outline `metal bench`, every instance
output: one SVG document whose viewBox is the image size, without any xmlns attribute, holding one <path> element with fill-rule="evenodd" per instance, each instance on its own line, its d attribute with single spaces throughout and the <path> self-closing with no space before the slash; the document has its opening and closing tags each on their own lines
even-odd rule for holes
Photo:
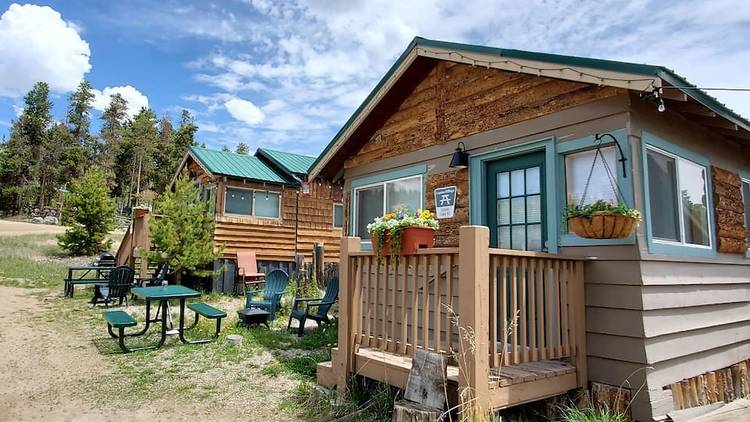
<svg viewBox="0 0 750 422">
<path fill-rule="evenodd" d="M 132 327 L 137 325 L 137 322 L 131 315 L 124 311 L 117 310 L 115 311 L 107 311 L 103 313 L 103 317 L 107 322 L 109 335 L 114 338 L 118 338 L 120 348 L 126 353 L 133 351 L 125 346 L 124 341 L 125 336 L 124 329 L 128 327 Z M 118 334 L 115 334 L 112 330 L 112 328 L 118 328 Z"/>
<path fill-rule="evenodd" d="M 205 303 L 200 302 L 198 303 L 187 304 L 187 308 L 191 310 L 195 313 L 195 319 L 193 323 L 188 329 L 192 329 L 198 324 L 200 315 L 208 319 L 216 319 L 216 330 L 213 339 L 217 338 L 220 332 L 222 319 L 227 316 L 226 312 Z M 187 341 L 192 344 L 205 343 L 211 341 L 211 339 L 204 339 L 200 340 Z"/>
</svg>

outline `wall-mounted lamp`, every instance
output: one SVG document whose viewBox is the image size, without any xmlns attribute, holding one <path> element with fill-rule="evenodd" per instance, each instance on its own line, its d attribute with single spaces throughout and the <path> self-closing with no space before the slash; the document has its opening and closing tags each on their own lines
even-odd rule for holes
<svg viewBox="0 0 750 422">
<path fill-rule="evenodd" d="M 621 157 L 618 161 L 621 163 L 623 175 L 623 178 L 627 178 L 626 167 L 627 158 L 624 156 L 623 151 L 618 141 L 612 134 L 608 133 L 602 134 L 595 134 L 595 141 L 600 144 L 605 136 L 609 136 L 617 147 L 620 153 L 620 157 Z"/>
<path fill-rule="evenodd" d="M 454 168 L 460 169 L 464 169 L 468 167 L 468 154 L 465 150 L 466 148 L 464 142 L 459 142 L 458 145 L 453 154 L 449 167 Z"/>
</svg>

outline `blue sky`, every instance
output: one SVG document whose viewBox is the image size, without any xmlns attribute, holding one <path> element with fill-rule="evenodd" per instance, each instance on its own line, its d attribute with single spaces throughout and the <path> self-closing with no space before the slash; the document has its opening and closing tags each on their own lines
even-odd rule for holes
<svg viewBox="0 0 750 422">
<path fill-rule="evenodd" d="M 107 1 L 68 0 L 21 4 L 0 1 L 0 135 L 8 133 L 9 122 L 14 119 L 22 103 L 22 96 L 36 80 L 46 80 L 52 85 L 55 117 L 62 120 L 70 91 L 84 77 L 98 90 L 97 109 L 103 109 L 111 92 L 121 92 L 134 108 L 148 104 L 159 116 L 168 113 L 176 120 L 182 108 L 190 109 L 196 116 L 199 141 L 210 147 L 233 146 L 242 141 L 254 147 L 280 148 L 294 152 L 318 154 L 415 35 L 444 40 L 666 65 L 700 86 L 750 87 L 750 8 L 742 1 L 590 1 L 556 0 L 519 2 L 482 0 L 393 2 L 354 0 L 305 1 L 229 0 L 218 2 L 161 0 Z M 746 117 L 750 115 L 750 92 L 715 92 L 711 93 Z"/>
</svg>

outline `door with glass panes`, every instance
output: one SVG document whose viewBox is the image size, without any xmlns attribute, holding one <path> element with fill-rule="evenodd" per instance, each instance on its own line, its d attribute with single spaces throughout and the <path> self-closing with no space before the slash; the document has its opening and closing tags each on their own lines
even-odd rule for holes
<svg viewBox="0 0 750 422">
<path fill-rule="evenodd" d="M 499 160 L 487 164 L 487 224 L 490 229 L 490 246 L 498 248 L 533 251 L 546 250 L 545 243 L 547 239 L 546 228 L 544 174 L 545 155 L 543 151 Z"/>
</svg>

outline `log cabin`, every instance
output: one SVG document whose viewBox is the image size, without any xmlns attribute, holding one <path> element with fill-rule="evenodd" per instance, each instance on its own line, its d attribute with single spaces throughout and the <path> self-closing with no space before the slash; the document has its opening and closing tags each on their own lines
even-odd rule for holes
<svg viewBox="0 0 750 422">
<path fill-rule="evenodd" d="M 467 390 L 478 408 L 498 410 L 592 386 L 618 388 L 629 398 L 628 410 L 636 421 L 663 420 L 669 412 L 748 394 L 748 360 L 750 356 L 750 261 L 748 229 L 750 222 L 750 122 L 671 70 L 658 66 L 487 47 L 429 40 L 417 36 L 311 166 L 309 179 L 344 183 L 344 235 L 342 239 L 339 338 L 331 361 L 318 366 L 318 382 L 345 391 L 347 378 L 355 373 L 403 388 L 416 349 L 439 352 L 454 360 L 448 370 L 449 390 Z M 435 189 L 456 186 L 452 216 L 441 220 L 434 247 L 414 255 L 379 260 L 373 255 L 366 224 L 396 203 L 435 211 Z M 619 239 L 589 239 L 570 233 L 562 214 L 567 205 L 581 202 L 622 202 L 640 212 L 642 221 L 633 235 Z M 475 344 L 466 345 L 464 333 L 473 333 Z M 606 160 L 594 161 L 597 149 Z"/>
<path fill-rule="evenodd" d="M 214 290 L 231 291 L 234 277 L 234 262 L 238 250 L 255 250 L 261 271 L 280 267 L 289 272 L 296 254 L 303 255 L 308 262 L 312 259 L 314 245 L 323 244 L 325 262 L 337 262 L 343 218 L 343 185 L 320 181 L 307 184 L 307 171 L 316 157 L 262 148 L 258 148 L 254 155 L 245 155 L 191 146 L 180 164 L 173 180 L 186 170 L 190 179 L 200 186 L 202 199 L 211 202 L 215 220 L 214 241 L 224 246 L 224 257 L 215 263 L 215 269 L 224 267 L 227 271 L 216 276 L 223 280 L 214 280 Z M 118 252 L 118 262 L 139 266 L 143 273 L 148 265 L 138 258 L 138 249 L 149 246 L 147 220 L 142 213 L 134 213 L 134 220 L 126 235 Z"/>
</svg>

